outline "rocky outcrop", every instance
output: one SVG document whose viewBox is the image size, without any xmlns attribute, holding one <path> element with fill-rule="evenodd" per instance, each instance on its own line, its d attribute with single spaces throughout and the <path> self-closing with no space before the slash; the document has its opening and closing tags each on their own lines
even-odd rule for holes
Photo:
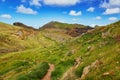
<svg viewBox="0 0 120 80">
<path fill-rule="evenodd" d="M 35 30 L 35 31 L 39 29 L 36 29 L 30 26 L 28 26 L 22 23 L 18 22 L 14 22 L 13 24 L 14 26 L 18 26 L 29 29 Z"/>
<path fill-rule="evenodd" d="M 82 34 L 88 32 L 86 31 L 90 30 L 94 28 L 88 27 L 84 28 L 73 28 L 67 31 L 66 33 L 71 36 L 74 37 L 76 37 L 82 35 Z"/>
<path fill-rule="evenodd" d="M 29 37 L 30 36 L 34 36 L 38 31 L 38 29 L 36 29 L 30 26 L 28 26 L 24 24 L 19 22 L 17 22 L 13 23 L 14 26 L 18 26 L 23 28 L 24 29 L 20 29 L 16 32 L 16 36 L 19 36 L 17 37 L 23 40 Z"/>
<path fill-rule="evenodd" d="M 111 71 L 103 73 L 103 76 L 110 76 L 115 75 L 115 72 L 114 71 Z"/>
<path fill-rule="evenodd" d="M 86 66 L 83 70 L 83 72 L 80 79 L 81 80 L 85 79 L 85 78 L 89 72 L 92 68 L 96 68 L 100 65 L 104 63 L 99 60 L 94 61 L 96 62 L 91 63 L 91 65 Z"/>
</svg>

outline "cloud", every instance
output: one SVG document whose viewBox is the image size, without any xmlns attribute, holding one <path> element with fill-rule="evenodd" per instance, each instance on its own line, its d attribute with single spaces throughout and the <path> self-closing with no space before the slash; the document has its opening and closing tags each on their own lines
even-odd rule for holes
<svg viewBox="0 0 120 80">
<path fill-rule="evenodd" d="M 95 20 L 96 19 L 99 20 L 103 18 L 100 16 L 96 16 Z"/>
<path fill-rule="evenodd" d="M 90 24 L 91 27 L 95 27 L 97 25 L 95 24 Z"/>
<path fill-rule="evenodd" d="M 69 15 L 74 16 L 78 16 L 82 15 L 82 12 L 80 11 L 77 12 L 73 10 L 71 10 L 69 14 Z"/>
<path fill-rule="evenodd" d="M 11 15 L 7 14 L 3 14 L 1 15 L 0 16 L 2 18 L 11 19 L 13 17 Z"/>
<path fill-rule="evenodd" d="M 37 11 L 32 10 L 31 8 L 27 8 L 22 5 L 21 5 L 17 7 L 17 11 L 18 13 L 27 14 L 37 14 Z"/>
<path fill-rule="evenodd" d="M 81 1 L 79 0 L 44 0 L 43 3 L 47 5 L 51 5 L 64 6 L 68 6 L 75 5 Z"/>
<path fill-rule="evenodd" d="M 108 19 L 108 20 L 113 21 L 117 20 L 117 18 L 115 17 L 111 17 L 109 18 Z"/>
<path fill-rule="evenodd" d="M 101 7 L 106 9 L 104 13 L 102 13 L 106 15 L 111 14 L 119 14 L 120 12 L 120 0 L 109 0 L 109 2 L 105 1 L 101 3 L 103 4 L 100 4 L 100 8 Z"/>
<path fill-rule="evenodd" d="M 92 12 L 94 12 L 95 8 L 93 7 L 89 7 L 87 10 L 87 11 Z"/>
<path fill-rule="evenodd" d="M 110 8 L 106 9 L 106 10 L 103 14 L 107 15 L 108 14 L 115 14 L 120 13 L 120 8 L 113 8 L 109 9 Z"/>
<path fill-rule="evenodd" d="M 104 2 L 103 1 L 101 5 L 100 3 L 100 7 L 105 8 L 114 8 L 119 7 L 120 9 L 120 0 L 109 0 L 109 2 L 106 2 L 106 0 Z"/>
<path fill-rule="evenodd" d="M 41 0 L 31 0 L 30 3 L 30 5 L 32 5 L 40 7 L 41 6 L 40 1 Z"/>
</svg>

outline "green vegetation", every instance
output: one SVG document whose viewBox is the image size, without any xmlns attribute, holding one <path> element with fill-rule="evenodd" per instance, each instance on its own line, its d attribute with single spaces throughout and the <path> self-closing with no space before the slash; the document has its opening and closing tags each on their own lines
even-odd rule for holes
<svg viewBox="0 0 120 80">
<path fill-rule="evenodd" d="M 47 71 L 49 68 L 49 66 L 47 62 L 43 62 L 34 69 L 32 69 L 29 73 L 18 76 L 18 79 L 16 80 L 38 80 L 42 78 L 43 76 L 44 78 L 44 76 L 47 72 Z"/>
<path fill-rule="evenodd" d="M 0 31 L 1 29 L 0 36 L 0 50 L 3 50 L 4 47 L 8 51 L 10 47 L 12 50 L 14 45 L 16 50 L 16 48 L 18 48 L 18 52 L 13 51 L 11 52 L 7 51 L 7 54 L 0 54 L 0 79 L 7 80 L 38 80 L 42 79 L 45 74 L 46 74 L 48 69 L 49 69 L 49 65 L 47 64 L 54 64 L 55 68 L 51 75 L 52 79 L 52 80 L 56 80 L 61 79 L 61 77 L 65 76 L 64 73 L 68 71 L 71 68 L 73 68 L 75 72 L 72 72 L 73 76 L 73 79 L 80 79 L 83 74 L 84 69 L 88 66 L 91 66 L 88 70 L 88 72 L 85 76 L 85 80 L 119 80 L 120 78 L 120 50 L 120 32 L 119 34 L 120 28 L 120 21 L 117 22 L 106 26 L 98 27 L 97 27 L 93 30 L 91 30 L 81 36 L 76 37 L 78 38 L 73 38 L 67 41 L 58 43 L 60 42 L 53 36 L 46 36 L 47 33 L 44 32 L 44 30 L 39 32 L 35 35 L 27 38 L 23 40 L 14 36 L 9 35 L 10 32 L 15 33 L 14 30 L 6 30 L 6 32 L 2 32 L 3 28 L 0 26 Z M 8 26 L 9 27 L 4 27 L 4 29 L 10 27 L 10 25 L 0 23 L 0 25 L 6 26 Z M 15 29 L 19 30 L 19 27 L 15 26 L 14 25 Z M 67 77 L 71 77 L 71 75 L 67 75 Z M 18 45 L 22 45 L 22 49 L 20 46 Z M 76 60 L 76 59 L 81 59 L 77 61 Z M 13 41 L 16 43 L 11 43 Z M 55 34 L 55 32 L 52 33 Z"/>
<path fill-rule="evenodd" d="M 86 26 L 78 24 L 71 24 L 58 22 L 57 21 L 53 21 L 43 26 L 43 28 L 55 28 L 66 29 L 75 28 L 73 27 L 80 28 L 84 28 L 89 26 Z"/>
</svg>

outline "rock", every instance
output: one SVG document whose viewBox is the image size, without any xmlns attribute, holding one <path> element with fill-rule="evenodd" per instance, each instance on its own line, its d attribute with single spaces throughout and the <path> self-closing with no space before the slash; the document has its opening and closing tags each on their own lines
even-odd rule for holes
<svg viewBox="0 0 120 80">
<path fill-rule="evenodd" d="M 91 67 L 90 65 L 88 66 L 83 69 L 83 73 L 80 79 L 84 79 L 89 72 Z"/>
<path fill-rule="evenodd" d="M 103 76 L 110 76 L 115 75 L 115 72 L 113 71 L 109 71 L 111 72 L 107 72 L 103 73 Z"/>
<path fill-rule="evenodd" d="M 76 37 L 82 35 L 82 34 L 87 32 L 88 30 L 92 30 L 94 28 L 89 27 L 83 28 L 79 28 L 75 27 L 77 28 L 73 28 L 67 31 L 67 34 L 73 37 Z"/>
<path fill-rule="evenodd" d="M 87 51 L 90 51 L 92 47 L 93 46 L 88 46 L 87 49 Z"/>
<path fill-rule="evenodd" d="M 110 36 L 110 30 L 104 33 L 102 33 L 102 38 L 105 38 Z"/>
<path fill-rule="evenodd" d="M 104 63 L 99 60 L 97 60 L 91 64 L 92 69 L 94 67 L 95 68 L 100 65 Z"/>
<path fill-rule="evenodd" d="M 104 63 L 99 60 L 94 61 L 96 62 L 90 63 L 92 64 L 88 66 L 83 69 L 83 71 L 82 75 L 80 79 L 81 80 L 85 79 L 86 76 L 89 72 L 91 68 L 95 68 Z"/>
<path fill-rule="evenodd" d="M 74 64 L 75 68 L 77 68 L 81 62 L 82 60 L 81 56 L 80 58 L 76 58 Z"/>
<path fill-rule="evenodd" d="M 74 69 L 72 66 L 69 70 L 64 73 L 61 79 L 57 79 L 60 80 L 75 80 L 73 78 L 76 76 L 73 74 L 75 70 Z"/>
</svg>

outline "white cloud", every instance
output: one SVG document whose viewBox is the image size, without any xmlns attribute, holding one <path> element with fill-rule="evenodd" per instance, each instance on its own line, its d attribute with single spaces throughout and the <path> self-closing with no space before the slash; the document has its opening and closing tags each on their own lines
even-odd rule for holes
<svg viewBox="0 0 120 80">
<path fill-rule="evenodd" d="M 96 19 L 99 20 L 103 18 L 100 16 L 96 16 L 95 20 Z"/>
<path fill-rule="evenodd" d="M 95 27 L 97 25 L 95 24 L 90 24 L 91 27 Z"/>
<path fill-rule="evenodd" d="M 44 0 L 43 3 L 47 5 L 52 5 L 63 6 L 67 6 L 74 5 L 80 2 L 80 0 Z"/>
<path fill-rule="evenodd" d="M 108 20 L 113 21 L 117 20 L 117 18 L 115 17 L 111 17 L 109 18 L 108 19 Z"/>
<path fill-rule="evenodd" d="M 27 8 L 22 5 L 21 5 L 17 7 L 17 12 L 25 14 L 37 14 L 37 11 L 32 10 L 31 8 Z"/>
<path fill-rule="evenodd" d="M 2 18 L 11 19 L 13 17 L 11 15 L 7 14 L 3 14 L 1 15 L 0 16 Z"/>
<path fill-rule="evenodd" d="M 120 13 L 120 8 L 113 8 L 109 9 L 110 8 L 106 9 L 106 11 L 102 14 L 107 14 L 105 15 L 110 14 L 115 14 Z"/>
<path fill-rule="evenodd" d="M 77 12 L 73 10 L 71 10 L 69 14 L 69 15 L 74 16 L 78 16 L 82 15 L 82 12 L 80 11 Z"/>
<path fill-rule="evenodd" d="M 31 0 L 30 3 L 30 5 L 32 5 L 40 7 L 41 6 L 40 1 L 41 0 Z"/>
<path fill-rule="evenodd" d="M 106 0 L 100 5 L 100 7 L 107 8 L 114 8 L 119 7 L 120 9 L 120 0 L 109 0 L 109 2 L 106 2 Z"/>
<path fill-rule="evenodd" d="M 108 14 L 119 14 L 120 12 L 120 0 L 109 0 L 109 2 L 106 2 L 106 0 L 99 6 L 106 9 L 104 13 L 102 13 L 107 15 Z"/>
<path fill-rule="evenodd" d="M 89 7 L 87 10 L 87 11 L 92 12 L 94 12 L 95 8 L 93 7 Z"/>
</svg>

